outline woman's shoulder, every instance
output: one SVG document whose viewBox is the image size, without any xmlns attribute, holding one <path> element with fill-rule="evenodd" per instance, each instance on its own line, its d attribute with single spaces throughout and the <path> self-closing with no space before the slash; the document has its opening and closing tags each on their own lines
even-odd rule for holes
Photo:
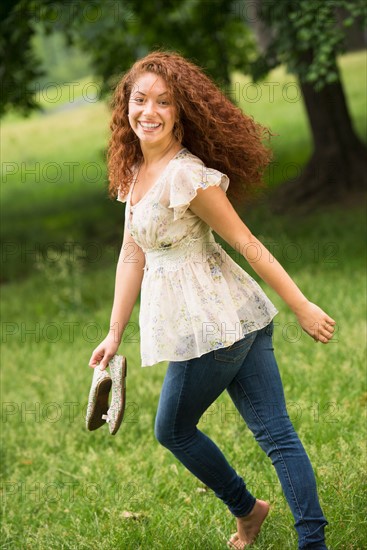
<svg viewBox="0 0 367 550">
<path fill-rule="evenodd" d="M 185 173 L 187 176 L 191 171 L 195 173 L 202 172 L 207 169 L 207 168 L 202 160 L 188 149 L 183 147 L 174 158 L 171 164 L 172 171 L 176 173 Z"/>
<path fill-rule="evenodd" d="M 183 147 L 177 154 L 174 159 L 177 163 L 178 164 L 183 164 L 204 165 L 203 161 L 197 156 L 190 151 L 190 150 L 185 147 Z"/>
<path fill-rule="evenodd" d="M 195 180 L 199 177 L 203 181 L 214 178 L 214 179 L 223 178 L 228 179 L 227 175 L 212 167 L 206 164 L 203 160 L 186 148 L 183 148 L 176 156 L 171 166 L 173 174 L 182 175 L 185 180 L 189 179 L 190 180 L 193 175 Z"/>
<path fill-rule="evenodd" d="M 206 166 L 202 160 L 187 149 L 182 149 L 176 156 L 171 164 L 171 169 L 166 180 L 168 184 L 170 200 L 170 206 L 176 208 L 175 219 L 182 217 L 190 202 L 196 196 L 198 188 L 205 189 L 211 186 L 219 186 L 226 192 L 229 184 L 229 180 L 227 176 L 219 171 Z"/>
</svg>

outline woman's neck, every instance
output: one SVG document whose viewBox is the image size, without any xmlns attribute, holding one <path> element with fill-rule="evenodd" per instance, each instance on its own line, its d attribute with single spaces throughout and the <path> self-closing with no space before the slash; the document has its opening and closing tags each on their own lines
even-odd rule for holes
<svg viewBox="0 0 367 550">
<path fill-rule="evenodd" d="M 174 155 L 182 149 L 182 146 L 175 138 L 164 144 L 156 144 L 148 145 L 144 143 L 141 143 L 141 148 L 143 156 L 143 160 L 142 162 L 146 168 L 158 163 L 169 156 Z"/>
</svg>

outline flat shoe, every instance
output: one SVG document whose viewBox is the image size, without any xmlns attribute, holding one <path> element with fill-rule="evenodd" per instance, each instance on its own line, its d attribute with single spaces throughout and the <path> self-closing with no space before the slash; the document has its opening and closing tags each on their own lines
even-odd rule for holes
<svg viewBox="0 0 367 550">
<path fill-rule="evenodd" d="M 112 397 L 110 406 L 106 414 L 103 415 L 103 419 L 108 423 L 110 434 L 115 436 L 122 422 L 125 410 L 126 394 L 127 358 L 120 355 L 115 355 L 109 362 L 109 368 L 112 381 Z"/>
<path fill-rule="evenodd" d="M 99 366 L 94 368 L 93 378 L 89 395 L 86 417 L 86 426 L 88 430 L 92 431 L 97 429 L 107 422 L 103 417 L 105 416 L 108 410 L 108 397 L 112 383 L 111 377 L 106 370 L 101 370 Z"/>
</svg>

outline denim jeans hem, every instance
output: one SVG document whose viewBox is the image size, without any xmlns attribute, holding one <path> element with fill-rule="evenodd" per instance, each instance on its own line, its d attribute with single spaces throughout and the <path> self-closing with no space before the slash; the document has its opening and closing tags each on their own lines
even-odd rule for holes
<svg viewBox="0 0 367 550">
<path fill-rule="evenodd" d="M 238 412 L 262 449 L 271 460 L 294 518 L 299 541 L 300 550 L 313 549 L 325 550 L 323 531 L 326 521 L 319 504 L 315 477 L 307 454 L 288 416 L 282 383 L 272 344 L 273 321 L 267 327 L 248 334 L 233 347 L 224 348 L 216 352 L 210 352 L 194 359 L 169 363 L 159 402 L 155 425 L 155 433 L 159 442 L 166 447 L 199 479 L 214 491 L 217 497 L 223 501 L 235 517 L 243 517 L 251 512 L 257 499 L 246 490 L 246 484 L 229 463 L 215 443 L 196 427 L 203 415 L 219 396 L 226 389 Z M 248 499 L 255 499 L 250 509 Z"/>
</svg>

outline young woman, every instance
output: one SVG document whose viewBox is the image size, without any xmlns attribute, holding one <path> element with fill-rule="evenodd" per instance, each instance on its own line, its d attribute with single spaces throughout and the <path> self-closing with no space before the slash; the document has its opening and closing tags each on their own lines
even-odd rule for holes
<svg viewBox="0 0 367 550">
<path fill-rule="evenodd" d="M 306 298 L 281 266 L 238 216 L 226 194 L 227 189 L 232 199 L 240 200 L 261 182 L 262 173 L 270 159 L 270 151 L 261 144 L 265 129 L 232 104 L 198 67 L 174 53 L 154 52 L 134 64 L 115 89 L 108 156 L 111 195 L 126 203 L 124 236 L 117 267 L 114 299 L 108 335 L 94 351 L 89 364 L 104 369 L 117 351 L 138 295 L 141 290 L 140 323 L 142 367 L 164 361 L 169 362 L 159 402 L 155 426 L 156 438 L 222 500 L 236 518 L 237 530 L 228 543 L 235 548 L 243 548 L 254 541 L 269 510 L 268 502 L 256 499 L 216 445 L 196 427 L 201 417 L 225 388 L 261 447 L 271 459 L 294 517 L 300 549 L 325 549 L 324 527 L 327 523 L 319 504 L 314 474 L 306 453 L 287 415 L 282 385 L 272 346 L 273 318 L 277 311 L 260 287 L 214 240 L 212 230 L 243 255 L 259 276 L 272 287 L 294 312 L 303 329 L 318 342 L 326 343 L 332 338 L 335 320 Z"/>
</svg>

